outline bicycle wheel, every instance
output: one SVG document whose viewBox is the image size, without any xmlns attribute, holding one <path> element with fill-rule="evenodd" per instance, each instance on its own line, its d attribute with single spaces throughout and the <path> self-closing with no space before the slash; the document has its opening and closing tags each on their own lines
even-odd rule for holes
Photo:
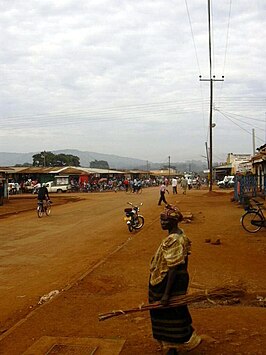
<svg viewBox="0 0 266 355">
<path fill-rule="evenodd" d="M 40 219 L 43 215 L 43 213 L 42 206 L 38 206 L 37 209 L 37 214 Z"/>
<path fill-rule="evenodd" d="M 263 226 L 264 222 L 264 219 L 262 215 L 257 211 L 247 211 L 241 218 L 241 223 L 243 227 L 247 232 L 251 233 L 255 233 L 259 231 Z"/>
<path fill-rule="evenodd" d="M 48 217 L 51 213 L 51 205 L 49 204 L 48 203 L 45 209 L 45 212 Z"/>
</svg>

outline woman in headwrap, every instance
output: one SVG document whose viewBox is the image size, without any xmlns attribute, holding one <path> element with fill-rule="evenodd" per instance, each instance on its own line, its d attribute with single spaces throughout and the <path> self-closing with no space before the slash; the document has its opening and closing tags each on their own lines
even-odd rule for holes
<svg viewBox="0 0 266 355">
<path fill-rule="evenodd" d="M 179 227 L 178 222 L 182 221 L 183 217 L 181 213 L 175 206 L 167 205 L 164 212 L 160 216 L 161 226 L 163 230 L 168 230 L 169 234 L 163 240 L 151 262 L 149 286 L 149 303 L 160 301 L 166 307 L 171 297 L 186 294 L 189 281 L 189 277 L 187 269 L 188 265 L 188 256 L 190 253 L 190 241 Z M 177 354 L 178 351 L 188 351 L 193 349 L 201 342 L 201 338 L 197 335 L 192 326 L 192 319 L 187 306 L 185 305 L 170 308 L 156 309 L 150 311 L 152 327 L 153 337 L 159 341 L 165 354 Z"/>
</svg>

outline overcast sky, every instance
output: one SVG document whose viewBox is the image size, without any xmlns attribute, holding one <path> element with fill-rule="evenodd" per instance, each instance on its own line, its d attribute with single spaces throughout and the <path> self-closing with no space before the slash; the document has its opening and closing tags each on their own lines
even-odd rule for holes
<svg viewBox="0 0 266 355">
<path fill-rule="evenodd" d="M 33 0 L 0 0 L 0 72 L 1 76 L 0 99 L 0 152 L 26 152 L 46 150 L 69 149 L 115 154 L 157 162 L 177 161 L 184 161 L 190 159 L 203 160 L 206 155 L 205 142 L 209 140 L 209 103 L 210 81 L 199 81 L 199 74 L 204 79 L 210 79 L 207 0 Z M 212 2 L 212 74 L 220 80 L 223 74 L 226 80 L 214 82 L 213 141 L 213 161 L 224 161 L 228 153 L 253 153 L 252 128 L 256 131 L 255 148 L 265 144 L 266 128 L 265 62 L 266 54 L 265 31 L 266 0 L 224 0 Z"/>
</svg>

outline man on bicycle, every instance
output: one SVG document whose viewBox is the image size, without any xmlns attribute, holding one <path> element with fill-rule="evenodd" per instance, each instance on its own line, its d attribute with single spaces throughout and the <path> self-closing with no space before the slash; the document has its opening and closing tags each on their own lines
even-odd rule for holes
<svg viewBox="0 0 266 355">
<path fill-rule="evenodd" d="M 37 200 L 38 198 L 38 203 L 41 203 L 43 206 L 43 201 L 46 200 L 44 201 L 49 201 L 50 199 L 49 195 L 48 190 L 45 183 L 44 182 L 40 188 L 39 187 L 38 193 Z"/>
</svg>

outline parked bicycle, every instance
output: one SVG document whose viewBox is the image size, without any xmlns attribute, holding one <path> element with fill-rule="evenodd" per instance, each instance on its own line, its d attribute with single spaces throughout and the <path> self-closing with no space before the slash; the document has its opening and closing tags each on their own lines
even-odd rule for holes
<svg viewBox="0 0 266 355">
<path fill-rule="evenodd" d="M 250 199 L 254 202 L 255 206 L 249 203 L 249 204 L 245 209 L 246 211 L 240 220 L 243 227 L 246 231 L 250 233 L 254 233 L 258 232 L 261 228 L 266 227 L 266 222 L 262 207 L 264 204 L 259 202 L 254 199 Z"/>
<path fill-rule="evenodd" d="M 37 214 L 40 219 L 45 213 L 48 217 L 51 213 L 51 203 L 53 203 L 49 200 L 46 200 L 42 201 L 38 201 L 37 206 Z"/>
</svg>

